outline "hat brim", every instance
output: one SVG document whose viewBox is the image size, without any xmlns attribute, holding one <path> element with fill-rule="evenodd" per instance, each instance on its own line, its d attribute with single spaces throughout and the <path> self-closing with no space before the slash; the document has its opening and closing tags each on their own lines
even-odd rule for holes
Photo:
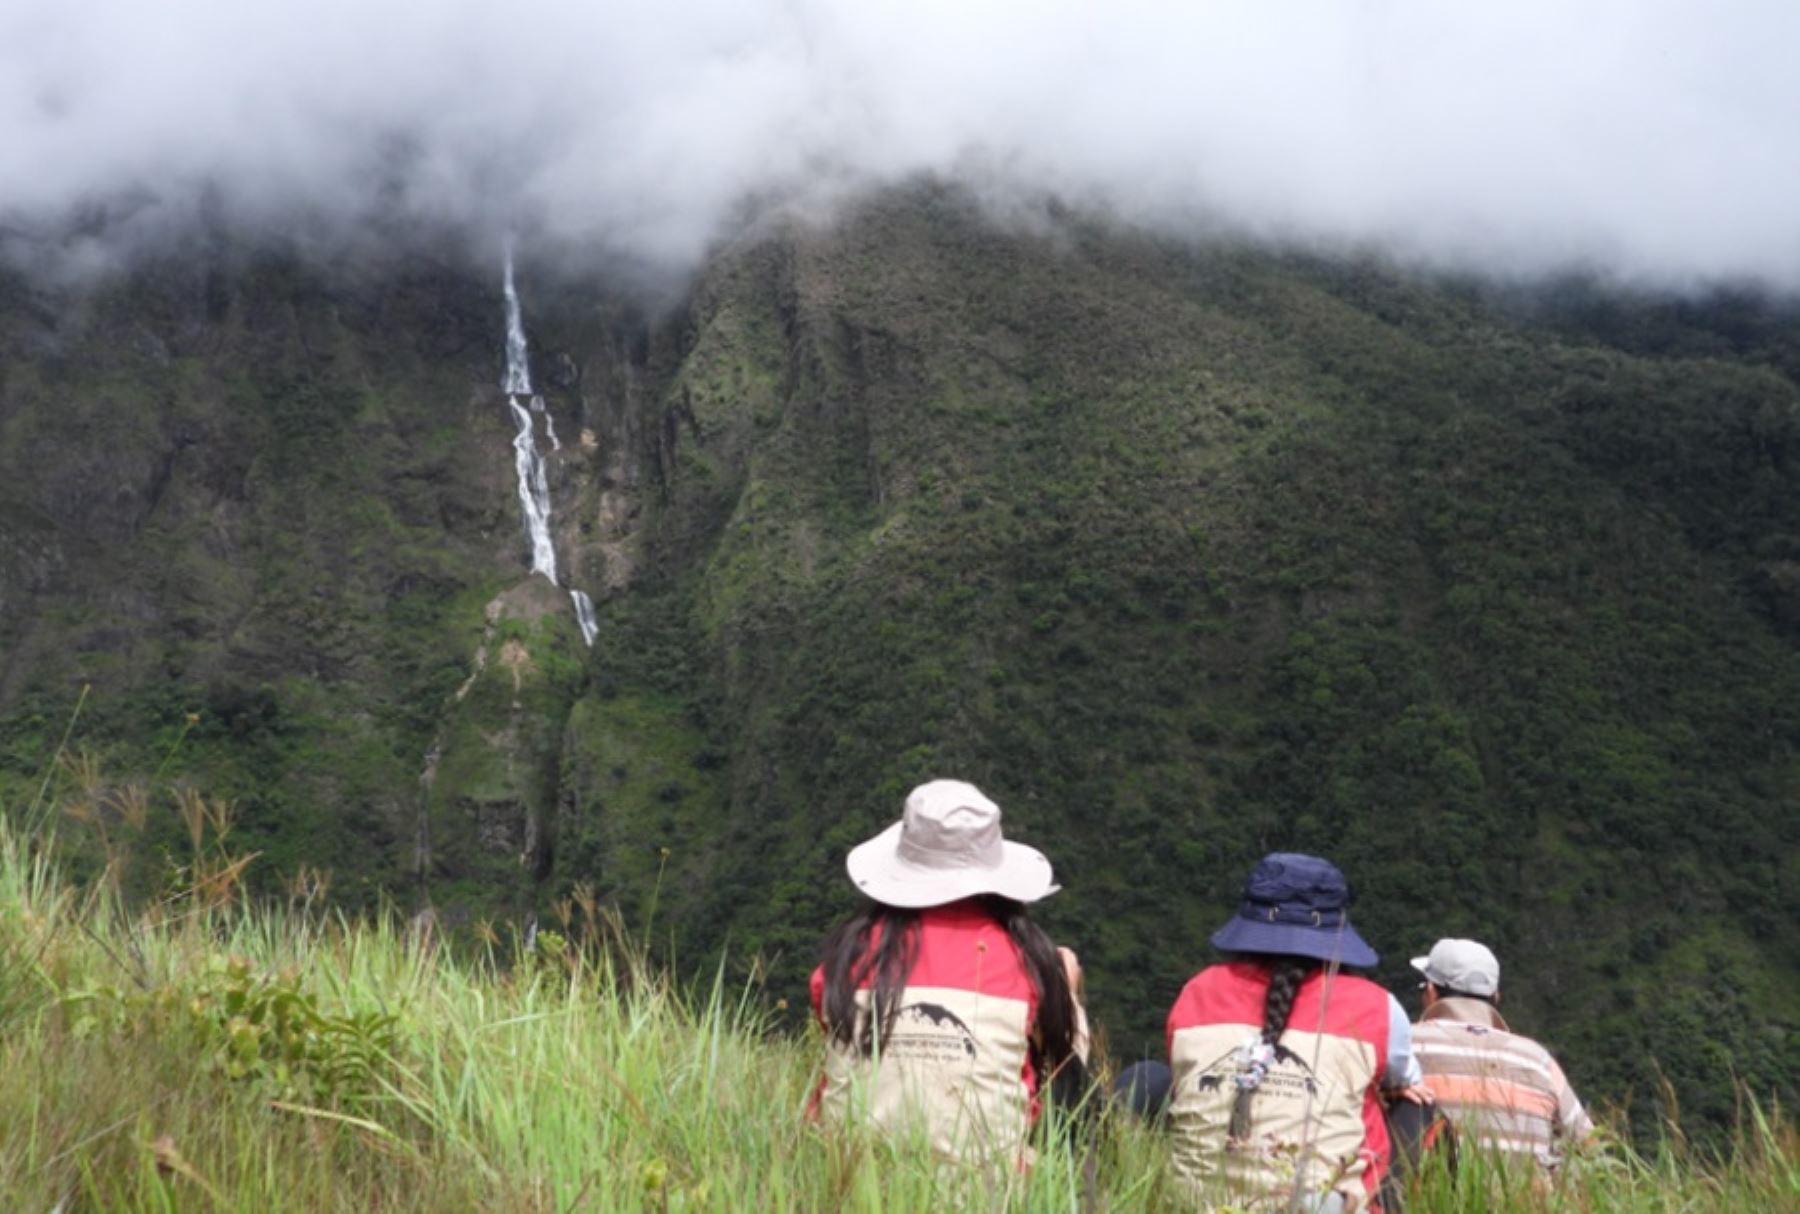
<svg viewBox="0 0 1800 1214">
<path fill-rule="evenodd" d="M 897 852 L 903 823 L 897 823 L 849 851 L 845 863 L 848 875 L 861 892 L 875 901 L 900 908 L 923 909 L 990 893 L 1023 903 L 1035 902 L 1057 891 L 1050 862 L 1042 853 L 1026 845 L 1003 841 L 1003 858 L 999 866 L 928 869 L 909 863 Z"/>
<path fill-rule="evenodd" d="M 1212 945 L 1222 951 L 1300 956 L 1359 968 L 1375 966 L 1380 957 L 1347 922 L 1338 927 L 1318 927 L 1253 919 L 1238 914 L 1211 936 Z"/>
</svg>

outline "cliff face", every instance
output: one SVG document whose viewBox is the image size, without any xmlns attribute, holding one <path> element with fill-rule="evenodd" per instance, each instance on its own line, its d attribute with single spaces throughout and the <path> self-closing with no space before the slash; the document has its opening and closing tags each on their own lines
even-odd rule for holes
<svg viewBox="0 0 1800 1214">
<path fill-rule="evenodd" d="M 501 364 L 498 271 L 415 259 L 359 268 L 217 248 L 78 294 L 0 278 L 0 777 L 21 789 L 40 772 L 83 682 L 94 686 L 77 733 L 121 769 L 171 767 L 240 804 L 243 833 L 273 875 L 303 860 L 333 867 L 341 896 L 431 903 L 449 923 L 542 910 L 580 881 L 678 937 L 683 957 L 763 949 L 792 1001 L 820 931 L 849 905 L 842 852 L 891 818 L 915 779 L 956 773 L 996 795 L 1015 834 L 1049 851 L 1066 887 L 1044 915 L 1088 960 L 1098 1010 L 1127 1050 L 1148 1038 L 1255 856 L 1276 846 L 1323 850 L 1345 866 L 1390 981 L 1439 934 L 1477 934 L 1497 946 L 1522 1020 L 1564 1046 L 1578 1083 L 1648 1100 L 1653 1051 L 1699 1116 L 1728 1110 L 1730 1070 L 1794 1094 L 1794 867 L 1799 779 L 1800 327 L 1781 309 L 1742 300 L 1668 306 L 1564 288 L 1521 302 L 1358 265 L 1162 245 L 1065 216 L 1044 232 L 996 231 L 955 195 L 922 190 L 873 202 L 831 229 L 773 228 L 725 248 L 676 308 L 644 314 L 594 279 L 520 261 L 534 379 L 562 441 L 547 465 L 561 580 L 596 599 L 599 635 L 585 647 L 567 594 L 528 574 Z"/>
</svg>

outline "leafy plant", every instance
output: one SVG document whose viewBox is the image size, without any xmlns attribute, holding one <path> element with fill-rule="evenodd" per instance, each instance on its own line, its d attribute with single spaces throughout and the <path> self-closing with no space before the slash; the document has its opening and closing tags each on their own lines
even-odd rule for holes
<svg viewBox="0 0 1800 1214">
<path fill-rule="evenodd" d="M 369 1009 L 328 1013 L 305 987 L 294 967 L 275 972 L 258 970 L 246 957 L 214 955 L 203 970 L 182 982 L 141 989 L 98 986 L 67 994 L 60 1002 L 71 1031 L 79 1037 L 100 1034 L 145 1041 L 171 1033 L 183 1035 L 204 1067 L 227 1080 L 257 1084 L 280 1098 L 354 1111 L 373 1111 L 395 1088 L 402 1046 L 394 1013 Z"/>
</svg>

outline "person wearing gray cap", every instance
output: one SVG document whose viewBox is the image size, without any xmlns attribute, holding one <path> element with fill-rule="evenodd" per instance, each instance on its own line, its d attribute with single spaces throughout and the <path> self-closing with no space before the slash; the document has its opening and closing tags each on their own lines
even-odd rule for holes
<svg viewBox="0 0 1800 1214">
<path fill-rule="evenodd" d="M 1492 951 L 1474 940 L 1447 938 L 1438 940 L 1426 956 L 1411 959 L 1424 978 L 1423 1013 L 1413 1032 L 1413 1050 L 1424 1072 L 1424 1083 L 1465 1142 L 1513 1158 L 1529 1158 L 1546 1171 L 1555 1171 L 1567 1144 L 1589 1135 L 1594 1127 L 1558 1064 L 1542 1044 L 1511 1031 L 1499 1012 L 1500 966 Z"/>
</svg>

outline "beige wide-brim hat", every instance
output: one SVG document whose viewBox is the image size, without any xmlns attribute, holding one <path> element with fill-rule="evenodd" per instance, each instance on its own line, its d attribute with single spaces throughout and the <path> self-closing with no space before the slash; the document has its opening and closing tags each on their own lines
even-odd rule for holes
<svg viewBox="0 0 1800 1214">
<path fill-rule="evenodd" d="M 1000 808 L 970 783 L 939 779 L 916 787 L 906 799 L 902 820 L 853 849 L 845 859 L 849 877 L 866 896 L 890 906 L 915 909 L 937 906 L 984 894 L 994 894 L 1023 903 L 1035 902 L 1058 890 L 1049 860 L 1034 848 L 1003 839 Z"/>
</svg>

